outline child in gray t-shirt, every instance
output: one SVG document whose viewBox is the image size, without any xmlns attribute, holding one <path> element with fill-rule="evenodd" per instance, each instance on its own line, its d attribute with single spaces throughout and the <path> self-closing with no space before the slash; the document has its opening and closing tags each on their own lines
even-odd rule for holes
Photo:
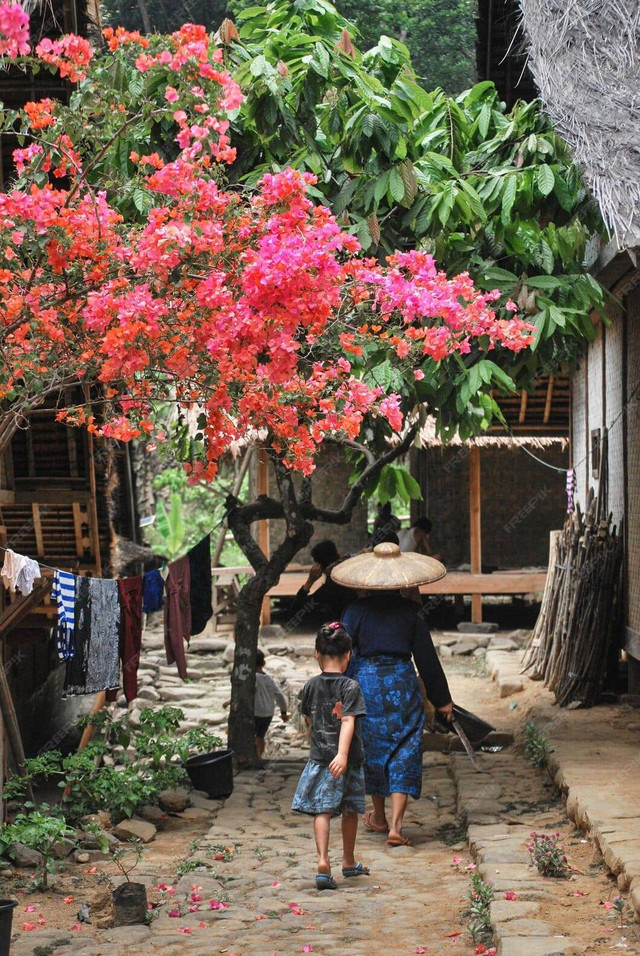
<svg viewBox="0 0 640 956">
<path fill-rule="evenodd" d="M 342 874 L 346 877 L 369 875 L 369 869 L 356 861 L 354 856 L 358 817 L 365 809 L 363 757 L 359 720 L 367 712 L 359 684 L 344 675 L 351 656 L 351 639 L 343 626 L 335 622 L 321 627 L 316 638 L 316 656 L 322 672 L 307 683 L 302 692 L 301 710 L 311 728 L 310 758 L 302 773 L 293 801 L 293 810 L 314 816 L 314 830 L 318 854 L 318 871 L 316 877 L 316 887 L 320 890 L 338 888 L 331 874 L 329 856 L 330 818 L 342 814 L 343 860 Z"/>
</svg>

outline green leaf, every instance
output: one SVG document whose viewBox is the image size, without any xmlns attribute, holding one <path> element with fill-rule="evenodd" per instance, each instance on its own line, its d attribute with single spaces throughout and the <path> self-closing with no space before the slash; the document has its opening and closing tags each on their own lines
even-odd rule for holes
<svg viewBox="0 0 640 956">
<path fill-rule="evenodd" d="M 400 203 L 403 201 L 405 193 L 405 189 L 402 178 L 396 167 L 393 167 L 390 171 L 389 187 L 391 195 L 394 201 Z"/>
<path fill-rule="evenodd" d="M 551 291 L 563 286 L 563 281 L 559 278 L 549 275 L 541 275 L 539 276 L 527 277 L 526 281 L 526 285 L 535 288 Z"/>
<path fill-rule="evenodd" d="M 477 122 L 478 122 L 478 130 L 483 138 L 484 140 L 487 135 L 492 115 L 492 107 L 489 102 L 485 102 L 481 107 Z"/>
<path fill-rule="evenodd" d="M 517 185 L 515 174 L 510 174 L 507 178 L 502 194 L 501 213 L 501 220 L 504 225 L 508 225 L 510 221 L 510 215 L 515 201 Z"/>
<path fill-rule="evenodd" d="M 541 164 L 536 171 L 536 182 L 538 189 L 542 196 L 547 196 L 554 190 L 555 178 L 552 170 L 547 164 Z"/>
</svg>

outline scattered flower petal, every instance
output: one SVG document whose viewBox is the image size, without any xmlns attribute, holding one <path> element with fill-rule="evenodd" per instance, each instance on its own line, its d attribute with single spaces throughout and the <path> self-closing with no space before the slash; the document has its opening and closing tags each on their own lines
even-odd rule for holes
<svg viewBox="0 0 640 956">
<path fill-rule="evenodd" d="M 580 890 L 576 890 L 573 895 L 576 897 L 583 897 L 586 895 L 584 891 Z"/>
<path fill-rule="evenodd" d="M 445 935 L 445 938 L 451 938 L 458 937 L 462 935 L 463 935 L 463 931 L 455 931 Z"/>
<path fill-rule="evenodd" d="M 92 875 L 97 873 L 97 868 L 96 866 L 92 866 L 86 870 L 86 873 Z"/>
<path fill-rule="evenodd" d="M 505 900 L 509 900 L 511 901 L 516 899 L 516 893 L 513 891 L 506 891 L 504 895 Z"/>
<path fill-rule="evenodd" d="M 274 880 L 271 885 L 273 887 L 277 887 L 281 886 L 281 885 L 280 881 L 276 880 Z"/>
<path fill-rule="evenodd" d="M 614 903 L 611 901 L 607 900 L 602 904 L 604 908 L 605 909 L 609 910 L 614 908 Z"/>
<path fill-rule="evenodd" d="M 33 912 L 36 910 L 36 906 L 34 904 L 30 904 L 26 906 L 24 911 L 27 912 Z"/>
<path fill-rule="evenodd" d="M 71 904 L 75 902 L 75 900 L 73 896 L 68 896 L 64 898 L 63 902 L 66 904 Z"/>
<path fill-rule="evenodd" d="M 423 946 L 419 946 L 414 950 L 415 954 L 423 954 L 427 953 L 427 949 Z"/>
<path fill-rule="evenodd" d="M 35 930 L 37 928 L 36 923 L 32 922 L 26 922 L 22 924 L 22 930 L 26 932 Z"/>
<path fill-rule="evenodd" d="M 181 927 L 176 929 L 178 932 L 186 935 L 190 935 L 191 933 L 191 928 L 187 927 Z"/>
<path fill-rule="evenodd" d="M 82 931 L 82 927 L 80 924 L 76 923 L 71 928 L 72 931 L 76 932 L 80 932 Z"/>
<path fill-rule="evenodd" d="M 460 864 L 462 861 L 462 857 L 456 856 L 455 855 L 452 859 L 452 864 L 456 865 Z"/>
<path fill-rule="evenodd" d="M 313 948 L 312 945 L 308 944 L 304 946 L 303 946 L 301 950 L 302 953 L 309 953 L 313 952 Z"/>
<path fill-rule="evenodd" d="M 179 917 L 180 915 L 180 910 L 177 908 L 172 908 L 172 909 L 168 911 L 168 916 L 171 917 Z"/>
</svg>

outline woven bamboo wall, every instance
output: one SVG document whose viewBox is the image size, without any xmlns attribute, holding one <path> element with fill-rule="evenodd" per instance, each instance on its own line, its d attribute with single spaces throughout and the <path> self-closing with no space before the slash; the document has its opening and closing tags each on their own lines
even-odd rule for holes
<svg viewBox="0 0 640 956">
<path fill-rule="evenodd" d="M 605 330 L 606 414 L 607 423 L 614 423 L 608 433 L 608 508 L 612 513 L 614 522 L 618 527 L 624 513 L 624 433 L 625 421 L 622 412 L 625 392 L 623 379 L 624 317 L 621 309 L 610 309 L 612 324 Z"/>
<path fill-rule="evenodd" d="M 586 357 L 580 361 L 572 381 L 572 425 L 571 442 L 572 446 L 571 459 L 576 471 L 576 492 L 579 502 L 585 502 L 588 487 L 588 464 L 586 460 L 587 450 L 586 434 L 587 422 L 586 388 L 587 376 L 586 371 L 587 365 Z"/>
<path fill-rule="evenodd" d="M 625 565 L 626 624 L 637 633 L 640 633 L 640 436 L 640 403 L 637 395 L 629 404 L 627 414 L 627 451 L 628 473 L 627 490 L 628 500 L 627 523 L 627 549 Z M 627 298 L 627 393 L 629 396 L 640 381 L 640 288 L 636 287 Z"/>
</svg>

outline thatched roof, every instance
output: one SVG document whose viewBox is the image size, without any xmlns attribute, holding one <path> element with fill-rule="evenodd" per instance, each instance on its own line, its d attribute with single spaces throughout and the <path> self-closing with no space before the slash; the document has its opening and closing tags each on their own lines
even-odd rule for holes
<svg viewBox="0 0 640 956">
<path fill-rule="evenodd" d="M 640 57 L 638 51 L 640 28 L 640 4 L 635 0 L 520 0 L 523 23 L 529 46 L 529 64 L 547 112 L 557 130 L 567 142 L 600 206 L 604 219 L 621 248 L 640 246 Z"/>
<path fill-rule="evenodd" d="M 420 431 L 419 438 L 423 447 L 432 448 L 438 448 L 468 446 L 508 448 L 524 447 L 540 450 L 551 447 L 564 449 L 568 443 L 568 438 L 561 436 L 525 436 L 521 435 L 513 436 L 503 433 L 485 434 L 463 442 L 458 435 L 445 443 L 436 433 L 436 420 L 430 416 Z"/>
</svg>

